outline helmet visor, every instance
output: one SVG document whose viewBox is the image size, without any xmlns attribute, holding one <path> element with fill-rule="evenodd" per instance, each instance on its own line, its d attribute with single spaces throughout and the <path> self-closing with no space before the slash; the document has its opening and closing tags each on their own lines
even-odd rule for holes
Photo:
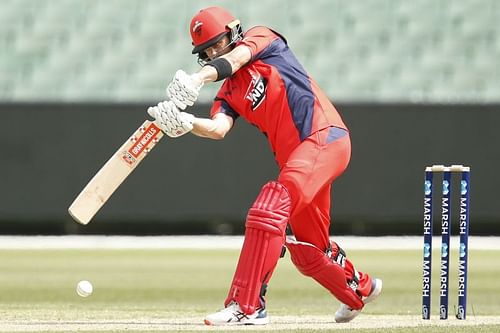
<svg viewBox="0 0 500 333">
<path fill-rule="evenodd" d="M 226 31 L 204 43 L 194 47 L 192 51 L 192 54 L 196 54 L 201 52 L 209 47 L 213 46 L 214 45 L 222 39 L 228 32 Z"/>
</svg>

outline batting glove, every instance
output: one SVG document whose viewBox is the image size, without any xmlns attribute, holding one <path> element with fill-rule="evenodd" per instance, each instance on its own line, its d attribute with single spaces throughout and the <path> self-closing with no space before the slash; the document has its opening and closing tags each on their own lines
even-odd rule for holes
<svg viewBox="0 0 500 333">
<path fill-rule="evenodd" d="M 182 110 L 185 110 L 187 106 L 192 106 L 197 99 L 199 95 L 200 90 L 203 85 L 203 81 L 202 81 L 197 73 L 189 75 L 182 70 L 178 70 L 175 75 L 172 81 L 168 86 L 166 90 L 167 95 L 170 100 L 174 102 L 177 107 Z"/>
<path fill-rule="evenodd" d="M 180 112 L 172 101 L 165 101 L 157 104 L 157 106 L 149 107 L 147 111 L 150 116 L 154 118 L 158 127 L 170 137 L 175 138 L 183 135 L 189 132 L 193 129 L 193 123 L 195 118 L 192 114 L 184 112 Z"/>
</svg>

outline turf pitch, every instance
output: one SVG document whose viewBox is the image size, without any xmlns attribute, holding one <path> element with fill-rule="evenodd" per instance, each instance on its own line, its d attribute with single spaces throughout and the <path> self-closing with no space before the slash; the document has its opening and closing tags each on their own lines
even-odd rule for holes
<svg viewBox="0 0 500 333">
<path fill-rule="evenodd" d="M 112 332 L 211 331 L 216 328 L 204 326 L 202 321 L 205 314 L 221 309 L 238 257 L 238 250 L 169 250 L 62 250 L 0 250 L 0 332 Z M 420 321 L 421 293 L 421 250 L 352 250 L 347 252 L 358 268 L 384 280 L 384 291 L 379 299 L 365 308 L 362 315 L 351 324 L 341 325 L 333 323 L 333 315 L 339 303 L 312 280 L 300 275 L 290 262 L 288 254 L 279 263 L 268 290 L 267 303 L 271 324 L 265 327 L 221 328 L 225 331 L 242 331 L 255 330 L 279 332 L 324 332 L 332 330 L 344 330 L 362 332 L 500 332 L 500 286 L 496 282 L 500 272 L 500 250 L 474 250 L 470 252 L 468 309 L 468 319 L 462 322 L 452 318 L 447 321 L 438 321 L 438 259 L 433 264 L 433 319 L 429 322 Z M 456 305 L 456 253 L 451 253 L 450 316 Z M 94 294 L 86 299 L 75 294 L 76 283 L 83 279 L 89 279 L 94 284 Z M 436 251 L 434 258 L 440 258 Z"/>
</svg>

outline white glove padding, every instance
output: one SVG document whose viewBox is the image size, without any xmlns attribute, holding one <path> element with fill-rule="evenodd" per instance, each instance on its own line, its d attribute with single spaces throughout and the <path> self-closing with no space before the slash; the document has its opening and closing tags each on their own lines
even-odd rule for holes
<svg viewBox="0 0 500 333">
<path fill-rule="evenodd" d="M 187 106 L 192 106 L 197 99 L 201 88 L 203 86 L 203 82 L 200 78 L 198 74 L 189 75 L 182 70 L 178 70 L 175 75 L 172 81 L 168 86 L 166 90 L 167 95 L 170 100 L 174 102 L 177 107 L 182 110 L 186 109 Z"/>
<path fill-rule="evenodd" d="M 195 117 L 191 114 L 179 111 L 172 101 L 164 101 L 153 107 L 149 107 L 147 111 L 149 115 L 155 119 L 155 122 L 160 128 L 164 132 L 170 137 L 178 137 L 190 132 L 193 128 L 193 124 Z"/>
</svg>

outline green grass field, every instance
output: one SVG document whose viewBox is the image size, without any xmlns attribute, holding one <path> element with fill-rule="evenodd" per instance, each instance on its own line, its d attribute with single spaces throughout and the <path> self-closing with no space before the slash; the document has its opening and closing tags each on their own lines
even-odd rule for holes
<svg viewBox="0 0 500 333">
<path fill-rule="evenodd" d="M 0 250 L 0 332 L 7 332 L 75 332 L 144 332 L 220 330 L 202 325 L 203 316 L 222 307 L 238 256 L 237 250 Z M 300 275 L 290 262 L 288 255 L 280 261 L 271 283 L 267 297 L 268 310 L 272 323 L 266 327 L 243 327 L 239 331 L 258 330 L 281 332 L 317 332 L 338 329 L 361 332 L 500 332 L 500 285 L 496 283 L 500 274 L 500 251 L 470 251 L 468 319 L 464 322 L 452 318 L 445 322 L 437 320 L 438 300 L 438 266 L 435 258 L 433 286 L 433 320 L 426 322 L 420 320 L 421 296 L 421 251 L 368 251 L 348 251 L 348 257 L 354 261 L 358 268 L 384 280 L 384 291 L 379 299 L 366 307 L 363 313 L 351 324 L 333 324 L 333 315 L 339 303 L 312 280 Z M 456 253 L 452 253 L 450 304 L 450 313 L 453 314 L 456 303 Z M 86 299 L 75 294 L 76 283 L 83 279 L 89 279 L 94 284 L 94 294 Z M 387 326 L 377 329 L 378 324 Z"/>
</svg>

